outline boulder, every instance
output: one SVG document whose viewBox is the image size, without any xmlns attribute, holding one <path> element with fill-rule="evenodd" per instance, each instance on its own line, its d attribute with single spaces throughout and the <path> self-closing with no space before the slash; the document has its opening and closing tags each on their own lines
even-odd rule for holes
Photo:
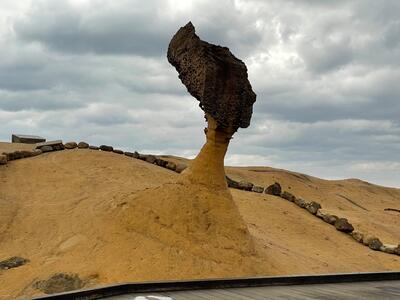
<svg viewBox="0 0 400 300">
<path fill-rule="evenodd" d="M 0 157 L 0 165 L 4 165 L 7 164 L 8 160 L 7 159 L 7 155 L 1 154 Z"/>
<path fill-rule="evenodd" d="M 99 146 L 89 145 L 89 149 L 94 150 L 98 150 L 101 148 L 97 147 Z"/>
<path fill-rule="evenodd" d="M 325 214 L 322 219 L 327 223 L 333 225 L 334 225 L 339 218 L 335 215 Z"/>
<path fill-rule="evenodd" d="M 316 215 L 317 212 L 320 208 L 321 210 L 321 205 L 318 203 L 314 201 L 311 202 L 306 204 L 306 208 L 311 214 Z"/>
<path fill-rule="evenodd" d="M 354 231 L 354 227 L 350 224 L 346 218 L 338 218 L 334 224 L 335 228 L 339 231 L 347 233 L 352 233 L 350 232 Z"/>
<path fill-rule="evenodd" d="M 43 153 L 48 152 L 49 152 L 53 151 L 53 147 L 52 146 L 44 145 L 46 146 L 42 146 L 40 149 Z"/>
<path fill-rule="evenodd" d="M 306 201 L 300 198 L 296 198 L 294 202 L 295 204 L 302 208 L 305 208 L 307 204 Z"/>
<path fill-rule="evenodd" d="M 252 107 L 256 99 L 256 95 L 253 91 L 250 83 L 248 80 L 247 69 L 244 63 L 233 55 L 227 47 L 223 47 L 211 44 L 201 40 L 196 34 L 193 24 L 190 22 L 183 27 L 181 27 L 171 40 L 168 49 L 167 57 L 169 62 L 175 67 L 179 74 L 179 78 L 186 87 L 189 93 L 200 102 L 200 108 L 216 120 L 221 127 L 227 128 L 231 128 L 236 131 L 239 127 L 244 128 L 249 126 L 252 113 Z"/>
<path fill-rule="evenodd" d="M 157 158 L 153 155 L 146 155 L 145 160 L 147 162 L 152 164 L 155 163 L 156 159 Z"/>
<path fill-rule="evenodd" d="M 124 151 L 124 155 L 129 157 L 133 157 L 134 153 L 126 151 L 125 153 Z"/>
<path fill-rule="evenodd" d="M 281 186 L 279 183 L 275 182 L 275 183 L 269 186 L 265 189 L 265 193 L 268 194 L 276 196 L 280 196 L 282 191 Z"/>
<path fill-rule="evenodd" d="M 383 245 L 383 244 L 379 239 L 379 238 L 372 236 L 368 236 L 367 238 L 363 240 L 363 243 L 367 245 L 370 249 L 375 250 L 380 250 L 380 249 Z"/>
<path fill-rule="evenodd" d="M 111 151 L 117 154 L 124 154 L 124 151 L 123 151 L 119 149 L 114 149 Z"/>
<path fill-rule="evenodd" d="M 254 185 L 253 184 L 253 183 L 245 181 L 240 181 L 238 184 L 238 189 L 239 189 L 247 191 L 251 191 Z"/>
<path fill-rule="evenodd" d="M 282 198 L 287 200 L 291 202 L 294 202 L 296 198 L 294 195 L 287 191 L 284 191 L 281 196 Z"/>
<path fill-rule="evenodd" d="M 174 162 L 168 161 L 165 167 L 170 170 L 175 171 L 176 171 L 176 164 Z"/>
<path fill-rule="evenodd" d="M 101 145 L 100 148 L 100 150 L 109 152 L 113 151 L 113 147 L 111 146 L 105 145 Z"/>
<path fill-rule="evenodd" d="M 140 155 L 137 151 L 134 151 L 133 155 L 133 159 L 134 158 L 138 159 Z"/>
<path fill-rule="evenodd" d="M 258 193 L 263 193 L 264 191 L 264 187 L 259 186 L 255 186 L 255 185 L 252 187 L 252 191 Z"/>
<path fill-rule="evenodd" d="M 66 149 L 65 148 L 63 144 L 55 144 L 57 145 L 52 146 L 54 151 L 58 151 Z"/>
<path fill-rule="evenodd" d="M 165 168 L 168 163 L 169 162 L 161 158 L 157 158 L 156 157 L 155 164 L 161 167 L 164 167 Z"/>
<path fill-rule="evenodd" d="M 353 231 L 351 234 L 351 235 L 353 238 L 355 240 L 360 243 L 364 243 L 363 242 L 364 235 L 363 234 L 359 232 Z"/>
<path fill-rule="evenodd" d="M 80 149 L 87 149 L 89 148 L 89 144 L 85 142 L 82 141 L 78 143 L 77 147 Z"/>
<path fill-rule="evenodd" d="M 74 149 L 78 147 L 77 143 L 75 142 L 68 142 L 64 144 L 65 149 Z"/>
<path fill-rule="evenodd" d="M 175 165 L 177 166 L 176 167 L 175 172 L 180 173 L 182 173 L 187 167 L 187 165 L 183 163 L 179 163 Z"/>
<path fill-rule="evenodd" d="M 77 274 L 71 273 L 56 273 L 46 280 L 43 280 L 35 282 L 34 285 L 35 288 L 40 290 L 46 294 L 51 294 L 65 292 L 82 288 L 84 284 Z"/>
<path fill-rule="evenodd" d="M 29 262 L 29 259 L 22 258 L 22 257 L 15 256 L 8 259 L 1 261 L 0 262 L 0 269 L 6 270 L 9 269 L 18 267 L 24 265 Z"/>
</svg>

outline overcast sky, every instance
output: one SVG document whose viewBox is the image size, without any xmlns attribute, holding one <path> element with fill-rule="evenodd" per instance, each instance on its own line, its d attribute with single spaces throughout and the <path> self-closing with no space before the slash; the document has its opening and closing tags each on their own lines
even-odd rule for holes
<svg viewBox="0 0 400 300">
<path fill-rule="evenodd" d="M 226 158 L 226 165 L 263 165 L 287 169 L 329 179 L 358 178 L 382 185 L 400 187 L 400 1 L 356 0 L 352 1 L 298 0 L 231 0 L 168 1 L 136 0 L 0 0 L 0 140 L 10 140 L 11 133 L 36 134 L 50 139 L 83 140 L 95 145 L 110 144 L 122 149 L 193 157 L 204 142 L 204 118 L 197 101 L 187 93 L 174 68 L 167 63 L 166 54 L 169 41 L 178 28 L 191 20 L 201 38 L 210 42 L 226 46 L 247 65 L 250 81 L 257 95 L 251 126 L 236 133 Z"/>
</svg>

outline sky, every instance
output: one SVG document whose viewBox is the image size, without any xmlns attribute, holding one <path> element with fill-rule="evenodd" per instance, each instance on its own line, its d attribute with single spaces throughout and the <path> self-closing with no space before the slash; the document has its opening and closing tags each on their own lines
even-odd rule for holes
<svg viewBox="0 0 400 300">
<path fill-rule="evenodd" d="M 328 179 L 357 178 L 382 185 L 400 188 L 400 0 L 356 0 L 352 1 L 296 0 L 181 0 L 118 0 L 1 0 L 0 8 L 0 140 L 9 142 L 11 133 L 32 134 L 65 141 L 86 141 L 93 145 L 108 144 L 124 150 L 136 150 L 143 153 L 166 154 L 194 157 L 204 142 L 204 114 L 179 80 L 177 72 L 167 61 L 166 54 L 169 41 L 175 32 L 189 21 L 193 23 L 199 36 L 209 42 L 229 47 L 233 54 L 244 61 L 248 69 L 249 79 L 257 96 L 250 127 L 238 131 L 234 136 L 225 160 L 226 165 L 244 166 L 253 165 L 282 168 Z"/>
</svg>

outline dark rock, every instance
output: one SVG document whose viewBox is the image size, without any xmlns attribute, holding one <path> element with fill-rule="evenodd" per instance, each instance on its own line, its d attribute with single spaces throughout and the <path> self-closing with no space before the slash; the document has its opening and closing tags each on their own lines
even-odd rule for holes
<svg viewBox="0 0 400 300">
<path fill-rule="evenodd" d="M 89 145 L 89 149 L 92 150 L 98 150 L 101 148 L 97 147 L 99 146 Z"/>
<path fill-rule="evenodd" d="M 278 196 L 282 195 L 281 194 L 281 187 L 279 183 L 275 182 L 275 183 L 269 186 L 265 189 L 265 193 L 268 194 Z"/>
<path fill-rule="evenodd" d="M 165 167 L 170 170 L 175 171 L 176 171 L 176 164 L 174 162 L 168 161 L 167 165 Z"/>
<path fill-rule="evenodd" d="M 226 175 L 226 179 L 228 186 L 228 187 L 233 188 L 238 188 L 239 186 L 239 182 L 236 181 L 227 176 Z"/>
<path fill-rule="evenodd" d="M 306 208 L 311 214 L 316 215 L 317 212 L 320 208 L 321 210 L 321 205 L 318 203 L 314 201 L 311 202 L 306 204 Z"/>
<path fill-rule="evenodd" d="M 145 159 L 145 161 L 152 164 L 155 163 L 156 159 L 157 158 L 153 155 L 147 155 Z"/>
<path fill-rule="evenodd" d="M 134 158 L 138 159 L 140 155 L 136 150 L 133 154 L 133 158 Z"/>
<path fill-rule="evenodd" d="M 52 140 L 54 141 L 50 141 L 39 143 L 36 144 L 36 149 L 40 149 L 44 146 L 51 146 L 53 150 L 60 150 L 64 149 L 64 146 L 62 140 Z"/>
<path fill-rule="evenodd" d="M 240 127 L 245 128 L 249 126 L 252 113 L 252 106 L 256 99 L 256 95 L 253 91 L 247 76 L 247 69 L 244 63 L 233 55 L 228 48 L 214 45 L 203 41 L 196 35 L 194 26 L 190 22 L 185 26 L 180 28 L 170 42 L 168 49 L 168 61 L 175 67 L 179 74 L 179 77 L 191 95 L 200 101 L 200 107 L 208 114 L 209 114 L 223 127 L 236 129 Z"/>
<path fill-rule="evenodd" d="M 346 218 L 338 218 L 334 224 L 335 228 L 339 231 L 345 232 L 347 233 L 351 233 L 354 229 L 354 227 L 350 224 Z"/>
<path fill-rule="evenodd" d="M 251 191 L 254 185 L 252 184 L 254 183 L 244 181 L 240 181 L 237 188 L 243 190 L 247 191 Z"/>
<path fill-rule="evenodd" d="M 368 247 L 373 250 L 380 250 L 380 249 L 383 245 L 383 244 L 379 239 L 375 237 L 376 238 L 372 238 L 368 240 Z"/>
<path fill-rule="evenodd" d="M 7 159 L 7 155 L 2 154 L 1 156 L 0 154 L 0 165 L 4 165 L 7 164 L 8 160 Z"/>
<path fill-rule="evenodd" d="M 183 163 L 179 163 L 175 165 L 177 166 L 176 167 L 175 172 L 180 173 L 182 173 L 187 167 L 187 165 Z"/>
<path fill-rule="evenodd" d="M 64 148 L 66 147 L 62 144 L 57 144 L 51 147 L 53 147 L 53 150 L 58 151 L 66 149 Z"/>
<path fill-rule="evenodd" d="M 264 187 L 258 186 L 253 186 L 252 189 L 253 192 L 259 193 L 263 193 L 264 191 Z"/>
<path fill-rule="evenodd" d="M 124 151 L 124 155 L 129 157 L 133 157 L 134 155 L 134 153 L 126 151 L 125 153 Z"/>
<path fill-rule="evenodd" d="M 35 282 L 34 287 L 40 290 L 46 294 L 51 294 L 65 292 L 82 288 L 84 284 L 77 274 L 67 273 L 57 273 L 53 275 L 48 279 Z"/>
<path fill-rule="evenodd" d="M 85 142 L 82 141 L 78 143 L 77 147 L 80 149 L 87 149 L 89 148 L 89 144 Z"/>
<path fill-rule="evenodd" d="M 364 235 L 363 234 L 359 232 L 353 231 L 351 234 L 351 235 L 353 238 L 355 240 L 360 243 L 363 243 L 363 239 Z"/>
<path fill-rule="evenodd" d="M 47 146 L 42 146 L 40 149 L 43 153 L 48 152 L 49 152 L 53 151 L 53 147 L 51 146 L 49 146 L 45 145 Z"/>
<path fill-rule="evenodd" d="M 124 154 L 124 151 L 117 149 L 113 149 L 112 151 L 117 154 Z"/>
<path fill-rule="evenodd" d="M 46 140 L 45 138 L 38 136 L 30 135 L 12 134 L 12 143 L 19 143 L 34 144 L 42 142 L 45 142 Z"/>
<path fill-rule="evenodd" d="M 138 159 L 143 160 L 145 161 L 147 156 L 148 155 L 143 154 L 139 154 L 139 155 Z"/>
<path fill-rule="evenodd" d="M 24 258 L 15 256 L 16 257 L 12 257 L 6 260 L 0 261 L 0 269 L 6 270 L 9 269 L 18 267 L 24 265 L 29 262 L 29 260 Z"/>
<path fill-rule="evenodd" d="M 160 158 L 156 158 L 155 163 L 157 165 L 161 167 L 166 167 L 166 166 L 168 163 L 169 162 L 165 160 Z"/>
<path fill-rule="evenodd" d="M 74 149 L 78 147 L 77 143 L 75 142 L 68 142 L 64 144 L 65 149 Z"/>
<path fill-rule="evenodd" d="M 111 152 L 113 151 L 113 147 L 111 146 L 105 145 L 101 145 L 100 148 L 100 150 L 104 151 Z"/>
<path fill-rule="evenodd" d="M 328 224 L 334 225 L 335 223 L 339 218 L 337 216 L 328 214 L 325 214 L 323 217 L 323 219 L 326 223 L 330 223 Z"/>
<path fill-rule="evenodd" d="M 285 191 L 284 191 L 281 196 L 282 198 L 287 200 L 291 202 L 294 202 L 296 198 L 294 195 L 289 192 Z"/>
<path fill-rule="evenodd" d="M 302 208 L 306 208 L 307 203 L 306 202 L 306 201 L 301 198 L 296 198 L 294 202 L 295 204 Z"/>
</svg>

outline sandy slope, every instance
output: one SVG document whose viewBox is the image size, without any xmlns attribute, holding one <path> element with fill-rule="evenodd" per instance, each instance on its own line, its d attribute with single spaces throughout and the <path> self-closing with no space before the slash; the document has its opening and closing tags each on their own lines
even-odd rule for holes
<svg viewBox="0 0 400 300">
<path fill-rule="evenodd" d="M 160 235 L 154 234 L 158 227 L 152 227 L 152 234 L 146 234 L 146 230 L 133 226 L 144 222 L 127 224 L 127 216 L 131 215 L 144 220 L 150 211 L 159 211 L 163 204 L 157 201 L 157 196 L 167 192 L 169 184 L 179 180 L 179 175 L 173 172 L 142 161 L 111 153 L 77 149 L 45 154 L 31 158 L 11 162 L 6 166 L 0 166 L 0 260 L 16 255 L 29 258 L 31 262 L 25 266 L 0 272 L 0 299 L 39 293 L 30 286 L 34 281 L 46 278 L 56 272 L 74 272 L 87 282 L 87 286 L 109 283 L 130 281 L 259 275 L 369 271 L 400 270 L 400 257 L 370 250 L 291 203 L 274 196 L 231 190 L 234 200 L 252 236 L 256 251 L 251 257 L 257 267 L 251 264 L 246 254 L 241 258 L 231 248 L 231 243 L 226 241 L 216 241 L 219 259 L 214 255 L 201 254 L 201 250 L 214 252 L 194 245 L 192 250 L 189 244 L 172 243 L 170 235 L 162 231 L 164 227 L 159 227 Z M 383 211 L 385 207 L 400 208 L 400 190 L 376 186 L 357 180 L 327 181 L 288 171 L 257 167 L 253 168 L 227 168 L 227 173 L 236 180 L 244 179 L 265 186 L 277 181 L 287 190 L 308 200 L 318 201 L 328 211 L 347 218 L 359 229 L 379 236 L 385 243 L 396 244 L 400 242 L 400 213 Z M 179 193 L 181 202 L 185 195 L 190 199 L 196 196 L 183 189 Z M 146 205 L 135 205 L 135 199 L 142 199 Z M 146 226 L 153 226 L 153 221 L 149 220 Z M 240 243 L 246 240 L 238 237 Z"/>
</svg>

